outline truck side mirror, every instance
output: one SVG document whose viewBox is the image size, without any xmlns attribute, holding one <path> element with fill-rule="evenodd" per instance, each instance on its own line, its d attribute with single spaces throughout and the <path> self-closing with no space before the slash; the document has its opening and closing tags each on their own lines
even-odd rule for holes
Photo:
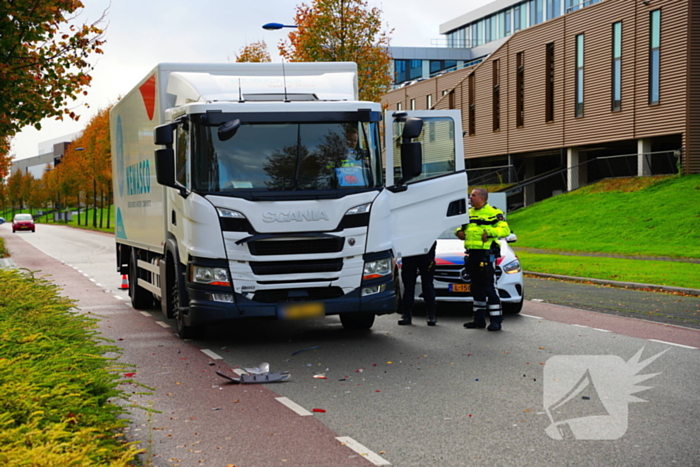
<svg viewBox="0 0 700 467">
<path fill-rule="evenodd" d="M 234 120 L 225 122 L 221 124 L 218 128 L 218 137 L 220 141 L 226 141 L 234 136 L 241 125 L 239 118 Z"/>
<path fill-rule="evenodd" d="M 176 124 L 172 123 L 162 125 L 158 126 L 154 129 L 154 144 L 159 145 L 171 146 L 174 142 L 173 132 L 174 132 Z"/>
<path fill-rule="evenodd" d="M 419 118 L 413 117 L 409 117 L 405 120 L 402 133 L 402 137 L 404 140 L 404 142 L 409 142 L 405 140 L 407 140 L 418 137 L 422 130 L 423 124 L 423 120 Z"/>
<path fill-rule="evenodd" d="M 157 149 L 155 153 L 156 179 L 159 184 L 169 187 L 175 187 L 175 174 L 174 149 Z"/>
</svg>

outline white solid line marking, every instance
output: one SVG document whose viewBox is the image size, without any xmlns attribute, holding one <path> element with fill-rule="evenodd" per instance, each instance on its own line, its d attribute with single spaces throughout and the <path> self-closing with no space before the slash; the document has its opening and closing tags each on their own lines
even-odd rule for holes
<svg viewBox="0 0 700 467">
<path fill-rule="evenodd" d="M 104 286 L 98 283 L 94 283 L 98 286 L 101 287 L 102 287 Z"/>
<path fill-rule="evenodd" d="M 301 416 L 308 416 L 312 415 L 312 413 L 295 403 L 286 397 L 279 397 L 275 399 L 296 413 Z"/>
<path fill-rule="evenodd" d="M 699 348 L 690 346 L 669 342 L 653 339 L 648 339 L 651 341 L 664 344 L 681 347 L 684 348 L 697 350 Z"/>
<path fill-rule="evenodd" d="M 157 324 L 164 328 L 171 328 L 171 326 L 167 323 L 160 321 L 156 321 Z"/>
<path fill-rule="evenodd" d="M 369 450 L 364 446 L 353 439 L 349 437 L 336 437 L 337 440 L 356 452 L 369 461 L 375 465 L 380 466 L 391 466 L 392 464 L 388 461 L 384 459 L 377 454 Z"/>
<path fill-rule="evenodd" d="M 544 318 L 532 315 L 531 315 L 520 313 L 520 316 L 528 317 L 529 318 L 540 319 L 544 319 Z"/>
<path fill-rule="evenodd" d="M 211 358 L 217 360 L 223 360 L 223 357 L 220 356 L 212 351 L 208 349 L 200 349 L 202 352 Z"/>
<path fill-rule="evenodd" d="M 148 312 L 144 311 L 140 311 L 141 314 L 147 317 L 151 317 L 152 315 Z"/>
<path fill-rule="evenodd" d="M 591 329 L 590 327 L 582 325 L 577 324 L 573 324 L 573 326 L 578 327 L 584 328 Z"/>
</svg>

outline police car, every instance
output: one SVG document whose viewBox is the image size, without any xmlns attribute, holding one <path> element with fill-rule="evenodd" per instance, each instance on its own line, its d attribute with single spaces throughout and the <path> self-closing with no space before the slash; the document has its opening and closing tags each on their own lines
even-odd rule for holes
<svg viewBox="0 0 700 467">
<path fill-rule="evenodd" d="M 470 280 L 464 266 L 465 254 L 463 241 L 458 239 L 454 233 L 458 225 L 443 232 L 437 239 L 434 284 L 437 302 L 455 302 L 472 303 L 473 299 L 470 289 Z M 517 241 L 517 236 L 512 234 L 507 237 L 499 239 L 501 247 L 501 255 L 496 261 L 497 290 L 500 296 L 503 310 L 505 314 L 515 314 L 521 312 L 524 296 L 523 275 L 519 259 L 509 244 Z M 419 276 L 417 281 L 415 295 L 417 300 L 422 300 L 422 289 Z"/>
</svg>

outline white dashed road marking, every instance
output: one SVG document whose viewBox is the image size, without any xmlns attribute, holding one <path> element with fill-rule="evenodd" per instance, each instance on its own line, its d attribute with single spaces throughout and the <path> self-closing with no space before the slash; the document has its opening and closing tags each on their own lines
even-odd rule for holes
<svg viewBox="0 0 700 467">
<path fill-rule="evenodd" d="M 164 328 L 171 328 L 171 326 L 167 323 L 160 321 L 156 321 L 156 325 L 157 324 Z"/>
<path fill-rule="evenodd" d="M 336 439 L 375 465 L 380 466 L 391 466 L 392 464 L 375 453 L 369 450 L 364 446 L 353 439 L 349 437 L 337 437 Z"/>
<path fill-rule="evenodd" d="M 649 341 L 670 345 L 684 348 L 698 350 L 698 348 L 696 347 L 689 346 L 675 343 L 669 342 L 653 339 L 649 339 Z"/>
<path fill-rule="evenodd" d="M 301 416 L 308 416 L 312 415 L 312 413 L 285 397 L 279 397 L 275 399 L 296 413 Z"/>
<path fill-rule="evenodd" d="M 223 357 L 220 356 L 212 351 L 208 349 L 200 349 L 202 352 L 211 358 L 217 360 L 223 360 Z"/>
</svg>

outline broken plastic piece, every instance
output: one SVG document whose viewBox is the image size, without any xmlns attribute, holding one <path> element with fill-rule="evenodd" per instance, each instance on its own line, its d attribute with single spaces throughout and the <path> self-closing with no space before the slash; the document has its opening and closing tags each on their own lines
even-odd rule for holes
<svg viewBox="0 0 700 467">
<path fill-rule="evenodd" d="M 321 373 L 313 375 L 313 378 L 318 379 L 327 379 L 326 374 L 324 373 Z"/>
<path fill-rule="evenodd" d="M 325 409 L 315 408 L 311 410 L 313 411 L 311 412 L 320 413 L 326 413 L 326 410 Z"/>
<path fill-rule="evenodd" d="M 310 347 L 296 351 L 291 354 L 293 356 L 299 354 L 303 352 L 312 350 L 316 350 L 320 348 L 320 346 L 313 346 L 311 347 Z"/>
<path fill-rule="evenodd" d="M 244 368 L 245 371 L 250 374 L 262 374 L 269 373 L 270 371 L 270 364 L 266 362 L 265 362 L 258 364 L 258 367 L 250 368 Z"/>
<path fill-rule="evenodd" d="M 232 382 L 243 384 L 256 384 L 254 383 L 262 384 L 266 383 L 287 381 L 291 376 L 288 372 L 282 373 L 278 372 L 261 374 L 243 374 L 237 377 L 227 375 L 217 370 L 216 373 L 220 376 Z"/>
</svg>

